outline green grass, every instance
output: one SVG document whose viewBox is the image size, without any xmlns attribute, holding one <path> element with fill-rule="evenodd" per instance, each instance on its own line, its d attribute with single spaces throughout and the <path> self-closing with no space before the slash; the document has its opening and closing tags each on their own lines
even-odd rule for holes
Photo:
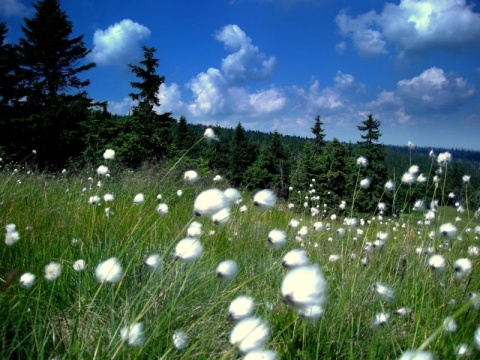
<svg viewBox="0 0 480 360">
<path fill-rule="evenodd" d="M 343 226 L 341 217 L 334 221 L 288 210 L 286 204 L 279 202 L 271 209 L 261 212 L 252 205 L 251 194 L 243 193 L 243 202 L 249 209 L 243 213 L 235 205 L 226 227 L 218 227 L 207 218 L 195 219 L 192 214 L 195 197 L 203 190 L 214 186 L 227 187 L 204 178 L 198 185 L 185 185 L 178 173 L 172 172 L 164 179 L 162 169 L 147 169 L 134 173 L 115 174 L 110 178 L 99 178 L 93 169 L 81 175 L 64 175 L 28 174 L 23 170 L 13 174 L 6 171 L 0 174 L 0 225 L 15 223 L 22 239 L 11 246 L 0 245 L 0 276 L 3 289 L 0 293 L 0 358 L 40 359 L 45 358 L 139 358 L 190 359 L 237 358 L 242 355 L 229 344 L 229 335 L 235 324 L 226 318 L 229 303 L 238 295 L 251 295 L 255 300 L 255 314 L 268 322 L 271 332 L 266 348 L 276 351 L 279 359 L 396 359 L 404 350 L 422 347 L 443 359 L 455 357 L 455 347 L 463 342 L 471 348 L 469 358 L 479 357 L 474 345 L 473 334 L 478 325 L 480 313 L 468 304 L 468 292 L 480 292 L 479 258 L 467 254 L 468 246 L 480 246 L 474 230 L 480 223 L 464 214 L 457 224 L 458 234 L 446 248 L 437 228 L 444 222 L 455 222 L 456 209 L 441 207 L 433 225 L 417 225 L 423 214 L 410 214 L 397 218 L 377 218 L 364 226 L 348 229 L 343 239 L 336 236 L 336 230 Z M 282 301 L 280 287 L 287 270 L 281 267 L 281 260 L 288 251 L 302 246 L 307 250 L 311 262 L 318 264 L 327 279 L 328 295 L 323 316 L 316 321 L 302 318 Z M 205 251 L 201 259 L 189 264 L 172 259 L 173 250 L 177 242 L 186 236 L 186 228 L 193 219 L 203 223 L 202 243 Z M 117 257 L 124 270 L 123 280 L 114 284 L 99 284 L 94 275 L 97 264 L 111 257 Z M 137 347 L 128 346 L 120 337 L 121 328 L 142 321 L 145 331 L 145 343 Z M 444 273 L 434 273 L 427 265 L 428 256 L 417 255 L 416 248 L 434 246 L 435 252 L 444 255 L 448 263 Z M 232 281 L 223 281 L 214 275 L 219 261 L 233 258 L 239 265 L 239 273 Z M 373 241 L 379 231 L 389 232 L 389 238 L 384 246 L 367 254 L 367 266 L 361 264 L 366 242 Z M 274 228 L 283 229 L 289 234 L 287 244 L 280 249 L 273 249 L 267 242 L 268 232 Z M 452 265 L 455 260 L 464 257 L 472 259 L 473 271 L 457 281 Z M 394 289 L 394 299 L 389 302 L 380 300 L 371 289 L 377 281 Z M 43 278 L 44 266 L 52 261 L 62 264 L 62 272 L 58 279 L 49 282 Z M 162 255 L 162 269 L 157 273 L 150 273 L 142 262 L 153 252 Z M 309 232 L 302 244 L 295 239 L 297 230 L 287 226 L 292 218 L 302 219 L 300 226 L 308 226 Z M 189 336 L 188 346 L 182 350 L 174 349 L 172 335 L 179 328 Z M 116 199 L 110 204 L 92 205 L 87 202 L 91 195 L 113 193 Z M 20 288 L 19 276 L 27 271 L 36 275 L 36 283 L 29 289 Z M 441 326 L 446 316 L 454 316 L 459 328 L 453 333 L 442 331 Z M 375 313 L 390 312 L 390 320 L 379 329 L 372 326 Z M 159 216 L 156 211 L 158 193 L 170 208 L 167 215 Z M 314 232 L 312 224 L 320 220 L 331 223 L 331 231 Z M 76 259 L 84 259 L 88 267 L 82 272 L 75 272 L 72 267 Z M 405 305 L 413 310 L 409 315 L 401 317 L 392 313 Z M 135 206 L 132 197 L 141 192 L 145 194 L 146 202 Z M 341 255 L 337 262 L 328 262 L 331 254 Z M 108 206 L 115 215 L 107 217 L 103 211 Z M 363 235 L 356 235 L 357 228 L 363 229 Z M 431 240 L 428 233 L 433 230 L 436 234 Z M 175 194 L 178 189 L 183 189 L 183 196 Z M 104 184 L 97 188 L 98 179 Z"/>
</svg>

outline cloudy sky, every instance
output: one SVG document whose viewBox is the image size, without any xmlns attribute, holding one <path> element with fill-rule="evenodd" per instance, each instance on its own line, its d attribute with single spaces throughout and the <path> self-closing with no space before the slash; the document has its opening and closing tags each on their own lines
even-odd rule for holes
<svg viewBox="0 0 480 360">
<path fill-rule="evenodd" d="M 124 115 L 132 104 L 128 96 L 132 90 L 128 82 L 135 80 L 126 64 L 141 61 L 141 44 L 156 48 L 160 63 L 158 73 L 167 79 L 160 89 L 160 112 L 172 111 L 174 117 L 186 116 L 188 123 L 216 124 L 233 128 L 239 121 L 248 129 L 312 137 L 310 129 L 317 115 L 321 116 L 328 139 L 356 142 L 361 138 L 356 126 L 370 113 L 381 122 L 382 142 L 388 144 L 405 145 L 410 141 L 419 146 L 455 147 L 480 150 L 480 7 L 468 0 L 393 0 L 389 2 L 373 0 L 352 1 L 336 0 L 64 0 L 60 2 L 74 25 L 74 35 L 84 34 L 85 45 L 92 50 L 88 60 L 96 63 L 97 67 L 86 74 L 92 83 L 88 91 L 95 100 L 108 101 L 110 111 Z M 20 29 L 24 17 L 34 16 L 30 0 L 0 0 L 0 19 L 9 25 L 8 41 L 15 43 L 22 34 Z"/>
</svg>

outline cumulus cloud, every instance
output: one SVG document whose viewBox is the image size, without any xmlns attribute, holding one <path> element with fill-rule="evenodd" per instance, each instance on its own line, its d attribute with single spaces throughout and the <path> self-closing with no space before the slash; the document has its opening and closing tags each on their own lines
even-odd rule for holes
<svg viewBox="0 0 480 360">
<path fill-rule="evenodd" d="M 223 43 L 226 50 L 231 52 L 228 56 L 222 59 L 221 66 L 222 73 L 229 83 L 238 85 L 255 81 L 264 80 L 270 78 L 273 72 L 275 65 L 275 56 L 268 57 L 259 51 L 258 47 L 253 45 L 250 38 L 246 34 L 238 25 L 227 25 L 218 32 L 215 38 L 219 41 Z"/>
<path fill-rule="evenodd" d="M 320 85 L 318 80 L 315 80 L 310 86 L 307 93 L 306 92 L 307 108 L 311 111 L 309 112 L 314 112 L 322 110 L 332 110 L 340 108 L 344 105 L 341 99 L 339 92 L 332 88 L 325 87 L 327 88 L 320 89 Z"/>
<path fill-rule="evenodd" d="M 382 55 L 387 53 L 387 43 L 394 44 L 401 55 L 408 53 L 420 53 L 429 51 L 434 49 L 451 50 L 467 49 L 480 44 L 480 13 L 474 12 L 473 5 L 467 4 L 466 0 L 401 0 L 399 4 L 386 3 L 382 12 L 378 14 L 373 11 L 356 16 L 350 16 L 343 10 L 336 16 L 336 23 L 342 35 L 351 37 L 354 46 L 362 56 Z"/>
<path fill-rule="evenodd" d="M 334 78 L 335 86 L 339 88 L 349 88 L 353 86 L 354 86 L 355 82 L 353 75 L 349 74 L 342 73 L 341 71 L 338 71 Z"/>
<path fill-rule="evenodd" d="M 424 71 L 419 75 L 409 79 L 400 80 L 397 84 L 397 92 L 404 102 L 412 111 L 419 112 L 443 111 L 456 109 L 475 94 L 475 87 L 471 85 L 464 79 L 453 74 L 445 74 L 443 69 L 433 67 Z"/>
<path fill-rule="evenodd" d="M 109 101 L 108 104 L 108 109 L 112 114 L 123 115 L 127 115 L 130 111 L 132 107 L 137 105 L 138 103 L 137 101 L 133 101 L 130 97 L 125 97 L 124 99 L 118 102 L 113 101 Z"/>
<path fill-rule="evenodd" d="M 123 66 L 136 60 L 139 56 L 141 49 L 139 44 L 141 40 L 148 37 L 151 32 L 148 28 L 140 24 L 129 19 L 125 19 L 110 26 L 105 30 L 100 29 L 95 31 L 93 41 L 94 46 L 91 55 L 91 59 L 99 65 L 110 65 L 114 64 Z"/>
<path fill-rule="evenodd" d="M 164 112 L 183 113 L 185 110 L 185 105 L 181 99 L 181 92 L 178 85 L 174 83 L 169 86 L 164 83 L 160 86 L 158 94 L 158 98 L 160 103 L 160 107 L 155 106 L 154 110 L 158 112 Z"/>
<path fill-rule="evenodd" d="M 18 0 L 1 0 L 0 3 L 0 14 L 7 17 L 12 16 L 25 16 L 27 12 L 27 7 Z"/>
</svg>

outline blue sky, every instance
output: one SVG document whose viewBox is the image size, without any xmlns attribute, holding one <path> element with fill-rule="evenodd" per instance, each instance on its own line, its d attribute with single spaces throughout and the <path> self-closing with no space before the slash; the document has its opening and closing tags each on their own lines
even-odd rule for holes
<svg viewBox="0 0 480 360">
<path fill-rule="evenodd" d="M 75 35 L 84 34 L 85 45 L 92 50 L 89 60 L 98 65 L 86 75 L 92 82 L 87 92 L 97 101 L 108 101 L 110 111 L 124 115 L 132 105 L 128 95 L 132 90 L 128 82 L 135 80 L 126 64 L 141 61 L 141 44 L 157 48 L 156 57 L 160 59 L 158 73 L 167 79 L 160 89 L 161 113 L 171 111 L 174 117 L 186 116 L 188 122 L 234 127 L 239 121 L 248 129 L 311 137 L 310 129 L 317 114 L 321 116 L 327 139 L 337 138 L 343 141 L 359 141 L 360 134 L 356 127 L 370 112 L 381 122 L 382 142 L 388 144 L 405 145 L 410 141 L 419 146 L 455 147 L 480 150 L 480 8 L 468 0 L 394 0 L 390 2 L 371 0 L 355 1 L 333 0 L 165 0 L 64 0 L 60 3 L 73 23 Z M 0 19 L 9 25 L 8 41 L 15 43 L 22 34 L 20 30 L 24 17 L 34 16 L 30 0 L 0 0 Z"/>
</svg>

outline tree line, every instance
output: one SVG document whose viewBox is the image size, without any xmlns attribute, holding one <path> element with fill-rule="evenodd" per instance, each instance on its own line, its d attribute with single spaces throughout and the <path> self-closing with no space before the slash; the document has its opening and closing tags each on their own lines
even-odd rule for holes
<svg viewBox="0 0 480 360">
<path fill-rule="evenodd" d="M 235 129 L 215 128 L 220 140 L 201 147 L 192 147 L 201 136 L 204 127 L 188 124 L 186 118 L 174 119 L 171 113 L 158 114 L 153 108 L 160 106 L 158 92 L 166 78 L 156 73 L 160 61 L 155 55 L 156 49 L 142 45 L 143 59 L 137 64 L 128 64 L 137 81 L 131 82 L 132 92 L 128 95 L 136 104 L 125 117 L 108 113 L 106 102 L 93 101 L 85 89 L 90 83 L 85 74 L 96 65 L 86 60 L 90 51 L 84 44 L 83 35 L 73 35 L 73 26 L 58 0 L 39 0 L 34 4 L 35 14 L 30 18 L 25 18 L 21 28 L 23 35 L 15 45 L 5 42 L 8 31 L 6 23 L 0 23 L 0 157 L 16 162 L 30 162 L 42 169 L 58 169 L 68 165 L 81 167 L 98 161 L 101 153 L 108 148 L 115 149 L 119 163 L 133 169 L 145 162 L 166 163 L 182 157 L 185 167 L 190 164 L 201 171 L 223 173 L 232 186 L 250 189 L 273 188 L 281 196 L 301 205 L 316 198 L 329 206 L 337 206 L 342 200 L 354 199 L 356 209 L 361 212 L 372 212 L 381 200 L 388 200 L 393 194 L 385 193 L 384 184 L 389 179 L 399 179 L 403 171 L 414 162 L 422 168 L 430 168 L 429 157 L 420 151 L 404 153 L 404 148 L 397 149 L 381 144 L 380 122 L 370 115 L 357 126 L 361 140 L 356 144 L 345 144 L 336 139 L 327 141 L 320 115 L 315 118 L 311 130 L 314 138 L 304 138 L 248 131 L 239 123 Z M 462 192 L 461 176 L 470 171 L 478 190 L 479 153 L 465 152 L 464 162 L 454 162 L 446 191 Z M 416 186 L 414 190 L 421 196 L 431 196 L 433 190 Z M 356 161 L 359 156 L 368 159 L 368 166 L 359 166 Z M 369 187 L 358 188 L 359 180 L 368 179 Z M 401 197 L 406 189 L 395 194 Z"/>
</svg>

